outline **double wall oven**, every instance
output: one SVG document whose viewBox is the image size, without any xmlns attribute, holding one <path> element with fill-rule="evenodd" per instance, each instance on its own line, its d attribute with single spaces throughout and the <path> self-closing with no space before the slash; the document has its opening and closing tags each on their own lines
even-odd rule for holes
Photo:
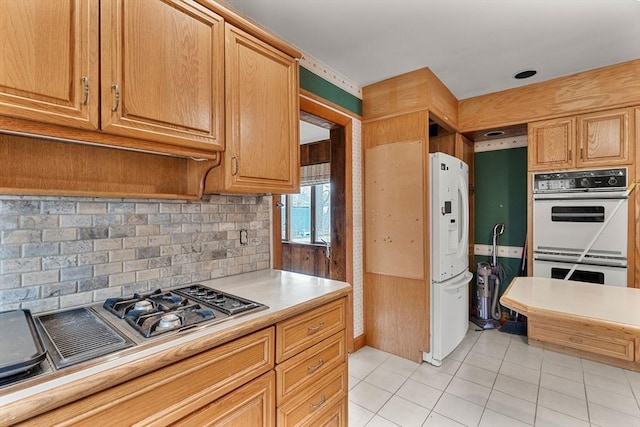
<svg viewBox="0 0 640 427">
<path fill-rule="evenodd" d="M 568 171 L 552 173 L 534 173 L 533 179 L 533 276 L 564 279 L 571 272 L 569 279 L 590 283 L 627 286 L 627 242 L 628 213 L 627 172 L 626 168 Z"/>
</svg>

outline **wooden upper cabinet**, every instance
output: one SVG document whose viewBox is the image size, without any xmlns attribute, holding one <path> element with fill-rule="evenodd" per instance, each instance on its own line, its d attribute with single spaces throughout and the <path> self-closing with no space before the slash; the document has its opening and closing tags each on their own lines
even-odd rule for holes
<svg viewBox="0 0 640 427">
<path fill-rule="evenodd" d="M 226 98 L 226 147 L 221 167 L 215 168 L 209 173 L 205 187 L 205 192 L 260 193 L 290 193 L 298 191 L 300 170 L 299 143 L 298 64 L 294 58 L 268 45 L 242 30 L 227 24 L 225 32 Z"/>
<path fill-rule="evenodd" d="M 0 2 L 0 101 L 0 115 L 93 130 L 98 128 L 99 91 L 98 70 L 98 0 L 21 0 Z"/>
<path fill-rule="evenodd" d="M 573 168 L 598 167 L 632 164 L 633 160 L 633 146 L 630 142 L 634 117 L 633 109 L 624 108 L 564 118 L 542 121 L 529 124 L 529 170 L 547 170 Z"/>
<path fill-rule="evenodd" d="M 190 0 L 102 0 L 101 5 L 101 30 L 102 130 L 113 134 L 205 149 L 223 149 L 224 83 L 224 22 L 220 16 Z"/>
<path fill-rule="evenodd" d="M 538 122 L 529 124 L 528 131 L 528 156 L 529 170 L 543 170 L 569 168 L 574 166 L 574 153 L 576 136 L 575 129 L 575 118 L 563 118 Z"/>
<path fill-rule="evenodd" d="M 632 157 L 630 151 L 633 147 L 630 143 L 630 124 L 633 119 L 633 109 L 620 109 L 577 116 L 577 128 L 580 153 L 577 160 L 577 166 L 598 166 L 621 165 L 631 163 Z"/>
</svg>

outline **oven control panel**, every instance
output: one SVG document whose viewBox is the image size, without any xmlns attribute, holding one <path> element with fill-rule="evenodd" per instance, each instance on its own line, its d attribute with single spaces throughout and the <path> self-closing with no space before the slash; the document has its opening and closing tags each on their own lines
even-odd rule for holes
<svg viewBox="0 0 640 427">
<path fill-rule="evenodd" d="M 616 168 L 614 169 L 582 170 L 556 172 L 550 173 L 534 173 L 533 178 L 533 193 L 552 193 L 573 192 L 596 191 L 624 191 L 627 186 L 627 168 Z"/>
</svg>

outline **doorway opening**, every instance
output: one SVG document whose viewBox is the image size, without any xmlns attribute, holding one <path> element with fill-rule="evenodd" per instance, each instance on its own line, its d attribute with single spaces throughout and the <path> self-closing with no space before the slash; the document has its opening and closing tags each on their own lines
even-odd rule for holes
<svg viewBox="0 0 640 427">
<path fill-rule="evenodd" d="M 351 224 L 352 211 L 351 184 L 351 118 L 324 103 L 314 95 L 301 91 L 300 104 L 300 119 L 303 125 L 310 124 L 324 130 L 328 138 L 301 145 L 301 166 L 306 171 L 301 171 L 302 178 L 301 193 L 294 195 L 273 195 L 273 262 L 274 268 L 344 281 L 352 281 L 352 244 L 348 236 L 352 235 Z"/>
</svg>

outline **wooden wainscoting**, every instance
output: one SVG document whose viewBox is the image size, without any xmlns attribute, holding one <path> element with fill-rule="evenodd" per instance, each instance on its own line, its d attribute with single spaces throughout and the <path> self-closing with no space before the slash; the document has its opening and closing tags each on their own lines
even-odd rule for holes
<svg viewBox="0 0 640 427">
<path fill-rule="evenodd" d="M 282 266 L 283 270 L 306 274 L 324 278 L 330 278 L 330 259 L 326 257 L 326 247 L 322 245 L 306 244 L 302 243 L 282 242 Z"/>
</svg>

